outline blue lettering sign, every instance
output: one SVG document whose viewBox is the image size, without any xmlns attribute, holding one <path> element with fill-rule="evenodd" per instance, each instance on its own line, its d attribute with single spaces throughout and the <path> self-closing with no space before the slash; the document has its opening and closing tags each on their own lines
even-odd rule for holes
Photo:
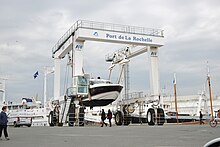
<svg viewBox="0 0 220 147">
<path fill-rule="evenodd" d="M 147 42 L 152 42 L 152 39 L 150 38 L 136 37 L 134 35 L 133 40 L 134 41 Z"/>
<path fill-rule="evenodd" d="M 81 50 L 83 47 L 83 45 L 76 45 L 75 48 L 77 50 Z"/>
<path fill-rule="evenodd" d="M 118 39 L 120 39 L 124 40 L 124 36 L 120 35 L 119 35 Z"/>
<path fill-rule="evenodd" d="M 144 37 L 131 36 L 123 35 L 121 34 L 117 36 L 116 34 L 112 34 L 106 33 L 106 38 L 109 39 L 115 39 L 128 41 L 143 42 L 152 42 L 152 39 L 147 37 L 146 38 Z"/>
<path fill-rule="evenodd" d="M 117 36 L 116 35 L 108 34 L 107 32 L 106 37 L 106 38 L 115 39 L 117 39 Z"/>
<path fill-rule="evenodd" d="M 151 54 L 152 57 L 156 57 L 157 56 L 157 52 L 156 51 L 152 51 Z"/>
<path fill-rule="evenodd" d="M 125 36 L 125 40 L 131 40 L 131 37 L 127 36 Z"/>
<path fill-rule="evenodd" d="M 98 32 L 94 32 L 93 34 L 94 36 L 98 36 Z"/>
</svg>

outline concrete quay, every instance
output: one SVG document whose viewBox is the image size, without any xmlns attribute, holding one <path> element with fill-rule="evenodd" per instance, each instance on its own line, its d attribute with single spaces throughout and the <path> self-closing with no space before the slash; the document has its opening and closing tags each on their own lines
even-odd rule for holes
<svg viewBox="0 0 220 147">
<path fill-rule="evenodd" d="M 8 128 L 9 136 L 11 140 L 7 141 L 2 137 L 3 140 L 0 140 L 0 147 L 61 147 L 200 147 L 209 141 L 216 138 L 220 137 L 220 125 L 212 129 L 208 124 L 204 125 L 188 125 L 166 124 L 163 126 L 148 126 L 145 124 L 140 125 L 119 126 L 107 127 L 94 126 L 74 127 L 46 127 L 48 126 L 40 127 L 24 127 L 16 128 L 10 127 Z"/>
</svg>

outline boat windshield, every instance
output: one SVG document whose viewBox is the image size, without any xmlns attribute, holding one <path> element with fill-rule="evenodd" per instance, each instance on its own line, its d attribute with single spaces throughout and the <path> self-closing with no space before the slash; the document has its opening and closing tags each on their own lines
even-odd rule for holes
<svg viewBox="0 0 220 147">
<path fill-rule="evenodd" d="M 93 79 L 91 80 L 90 81 L 90 85 L 99 84 L 111 84 L 113 83 L 108 80 L 98 79 Z"/>
</svg>

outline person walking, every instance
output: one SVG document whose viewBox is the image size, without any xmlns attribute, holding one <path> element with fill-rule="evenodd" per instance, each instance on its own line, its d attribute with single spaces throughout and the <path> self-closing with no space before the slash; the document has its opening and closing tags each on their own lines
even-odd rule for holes
<svg viewBox="0 0 220 147">
<path fill-rule="evenodd" d="M 101 118 L 102 122 L 100 123 L 102 123 L 101 127 L 103 127 L 104 123 L 107 127 L 107 123 L 104 122 L 106 118 L 106 115 L 104 109 L 102 109 Z"/>
<path fill-rule="evenodd" d="M 220 109 L 219 109 L 217 114 L 217 118 L 220 118 Z"/>
<path fill-rule="evenodd" d="M 205 123 L 203 121 L 203 119 L 202 121 L 203 115 L 201 111 L 199 112 L 200 114 L 200 125 Z"/>
<path fill-rule="evenodd" d="M 108 120 L 109 118 L 109 127 L 111 127 L 112 123 L 111 125 L 112 113 L 110 109 L 109 108 L 107 115 Z"/>
<path fill-rule="evenodd" d="M 6 140 L 10 140 L 8 136 L 7 127 L 7 122 L 8 122 L 7 118 L 8 118 L 6 113 L 7 109 L 7 106 L 3 106 L 2 108 L 2 112 L 0 114 L 0 140 L 2 140 L 1 135 L 2 137 L 2 131 L 4 131 L 4 135 L 6 139 Z"/>
</svg>

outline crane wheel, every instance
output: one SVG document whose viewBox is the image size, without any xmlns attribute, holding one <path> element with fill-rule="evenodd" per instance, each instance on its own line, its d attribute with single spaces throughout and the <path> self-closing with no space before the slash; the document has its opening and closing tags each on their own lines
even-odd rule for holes
<svg viewBox="0 0 220 147">
<path fill-rule="evenodd" d="M 58 126 L 61 127 L 63 126 L 63 123 L 59 123 Z"/>
<path fill-rule="evenodd" d="M 117 111 L 115 115 L 115 123 L 117 126 L 121 126 L 122 124 L 123 116 L 121 111 Z"/>
<path fill-rule="evenodd" d="M 131 120 L 131 118 L 128 112 L 126 110 L 124 113 L 123 121 L 123 125 L 128 126 L 130 124 Z"/>
<path fill-rule="evenodd" d="M 52 126 L 50 127 L 54 126 L 53 117 L 53 112 L 52 110 L 49 114 L 48 120 L 49 126 Z"/>
<path fill-rule="evenodd" d="M 149 126 L 151 126 L 155 125 L 155 119 L 156 121 L 155 117 L 155 113 L 154 109 L 150 108 L 149 107 L 147 114 L 147 121 Z"/>
<path fill-rule="evenodd" d="M 165 123 L 165 119 L 164 110 L 162 108 L 158 108 L 157 111 L 157 125 L 163 125 Z"/>
<path fill-rule="evenodd" d="M 127 126 L 129 125 L 131 120 L 130 115 L 126 115 L 125 117 L 124 115 L 124 119 L 123 123 L 126 127 Z"/>
<path fill-rule="evenodd" d="M 79 126 L 84 126 L 84 118 L 85 112 L 84 111 L 84 107 L 80 107 L 79 112 Z"/>
</svg>

